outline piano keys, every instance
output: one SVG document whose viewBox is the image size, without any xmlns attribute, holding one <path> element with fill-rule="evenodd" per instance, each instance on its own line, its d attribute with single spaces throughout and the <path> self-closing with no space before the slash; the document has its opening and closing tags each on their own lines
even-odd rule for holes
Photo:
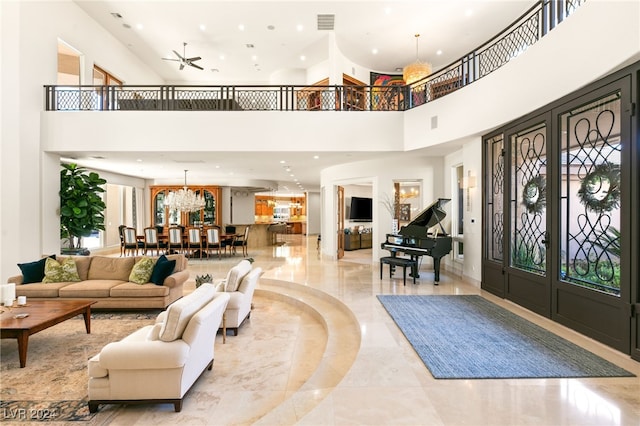
<svg viewBox="0 0 640 426">
<path fill-rule="evenodd" d="M 386 234 L 386 242 L 381 244 L 381 248 L 390 251 L 392 256 L 402 253 L 408 255 L 414 260 L 419 261 L 421 256 L 429 256 L 433 258 L 434 264 L 434 284 L 439 285 L 440 265 L 440 259 L 452 251 L 452 238 L 446 233 L 441 221 L 446 217 L 446 213 L 441 207 L 451 200 L 449 199 L 440 198 L 425 209 L 412 221 L 407 225 L 402 227 L 397 234 Z M 436 226 L 440 226 L 431 233 L 428 230 Z"/>
</svg>

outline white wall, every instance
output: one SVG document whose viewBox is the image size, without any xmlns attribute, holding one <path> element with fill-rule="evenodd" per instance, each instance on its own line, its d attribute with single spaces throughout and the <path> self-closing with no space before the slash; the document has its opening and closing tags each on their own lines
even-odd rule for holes
<svg viewBox="0 0 640 426">
<path fill-rule="evenodd" d="M 231 195 L 231 202 L 232 206 L 231 219 L 228 220 L 223 217 L 224 222 L 236 224 L 251 224 L 255 223 L 255 194 L 244 189 L 232 188 L 230 189 Z"/>
<path fill-rule="evenodd" d="M 84 151 L 98 150 L 105 151 L 197 152 L 203 150 L 202 140 L 206 140 L 214 133 L 219 140 L 234 140 L 234 144 L 217 144 L 214 151 L 245 151 L 250 152 L 273 151 L 364 151 L 403 151 L 402 129 L 403 123 L 402 112 L 376 113 L 373 121 L 371 112 L 325 112 L 318 114 L 299 112 L 228 111 L 224 113 L 171 111 L 120 111 L 116 113 L 98 113 L 91 111 L 57 112 L 41 112 L 42 140 L 42 149 L 49 151 L 79 150 Z M 304 135 L 304 143 L 300 142 L 300 135 Z"/>
<path fill-rule="evenodd" d="M 94 63 L 111 65 L 109 71 L 126 81 L 144 81 L 150 84 L 162 84 L 162 80 L 81 10 L 71 1 L 0 1 L 1 47 L 0 51 L 2 100 L 2 113 L 0 120 L 2 139 L 0 155 L 1 167 L 2 203 L 0 217 L 0 281 L 5 282 L 6 278 L 19 272 L 15 264 L 33 260 L 42 254 L 59 251 L 59 220 L 58 216 L 59 164 L 57 157 L 42 152 L 40 141 L 43 130 L 40 126 L 40 114 L 43 108 L 43 86 L 57 83 L 57 53 L 58 37 L 83 53 L 85 75 Z M 84 81 L 90 81 L 90 76 L 85 76 Z"/>
<path fill-rule="evenodd" d="M 307 204 L 306 208 L 307 224 L 307 235 L 315 235 L 321 233 L 321 222 L 322 218 L 321 211 L 321 196 L 320 192 L 307 192 Z"/>
</svg>

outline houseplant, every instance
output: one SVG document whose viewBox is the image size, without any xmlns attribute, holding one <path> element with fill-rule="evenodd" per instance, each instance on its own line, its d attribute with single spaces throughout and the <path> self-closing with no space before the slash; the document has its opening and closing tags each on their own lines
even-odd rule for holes
<svg viewBox="0 0 640 426">
<path fill-rule="evenodd" d="M 69 247 L 62 252 L 74 254 L 88 254 L 87 250 L 82 248 L 82 237 L 87 237 L 95 230 L 105 230 L 104 223 L 104 211 L 106 206 L 100 194 L 105 192 L 103 186 L 107 182 L 94 172 L 89 172 L 73 163 L 63 164 L 60 173 L 60 238 L 69 240 Z"/>
</svg>

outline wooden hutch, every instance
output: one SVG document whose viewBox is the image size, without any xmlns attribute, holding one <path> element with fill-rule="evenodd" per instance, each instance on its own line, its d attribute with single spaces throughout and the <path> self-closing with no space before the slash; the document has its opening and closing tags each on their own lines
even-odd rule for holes
<svg viewBox="0 0 640 426">
<path fill-rule="evenodd" d="M 163 226 L 166 230 L 170 224 L 176 224 L 184 226 L 207 226 L 216 225 L 221 226 L 221 212 L 222 188 L 218 186 L 207 186 L 199 185 L 187 186 L 187 188 L 199 195 L 203 195 L 205 202 L 205 206 L 198 211 L 192 212 L 186 212 L 172 211 L 164 204 L 170 192 L 177 191 L 184 188 L 184 186 L 178 185 L 163 185 L 161 186 L 151 186 L 151 223 L 154 226 Z"/>
</svg>

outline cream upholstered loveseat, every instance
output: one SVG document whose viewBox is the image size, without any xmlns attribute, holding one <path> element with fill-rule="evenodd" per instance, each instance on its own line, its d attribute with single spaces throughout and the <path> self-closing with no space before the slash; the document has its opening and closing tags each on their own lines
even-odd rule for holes
<svg viewBox="0 0 640 426">
<path fill-rule="evenodd" d="M 230 296 L 226 293 L 217 292 L 213 284 L 203 284 L 193 292 L 172 304 L 158 316 L 154 325 L 145 326 L 120 341 L 107 344 L 99 353 L 89 360 L 88 406 L 90 412 L 96 412 L 100 404 L 122 403 L 126 404 L 143 403 L 172 403 L 176 412 L 181 410 L 183 397 L 206 368 L 212 370 L 214 358 L 214 348 L 215 338 Z"/>
<path fill-rule="evenodd" d="M 165 256 L 164 260 L 170 262 L 175 261 L 172 272 L 157 284 L 150 282 L 139 284 L 130 281 L 130 275 L 135 264 L 141 260 L 143 256 L 127 257 L 85 256 L 57 256 L 56 261 L 61 264 L 69 258 L 73 258 L 80 281 L 52 282 L 33 282 L 25 284 L 23 275 L 14 276 L 9 278 L 7 282 L 16 284 L 16 296 L 25 296 L 30 300 L 45 300 L 53 298 L 64 299 L 86 299 L 97 300 L 96 304 L 92 305 L 92 309 L 108 308 L 127 309 L 162 309 L 183 296 L 183 286 L 189 277 L 187 266 L 188 262 L 183 254 Z M 156 261 L 160 258 L 152 258 Z"/>
<path fill-rule="evenodd" d="M 226 309 L 225 316 L 225 323 L 226 329 L 231 329 L 237 336 L 240 325 L 251 315 L 253 295 L 263 269 L 259 267 L 253 268 L 252 263 L 247 260 L 243 260 L 230 269 L 225 279 L 216 281 L 215 283 L 217 290 L 227 292 L 230 296 L 230 300 Z"/>
</svg>

